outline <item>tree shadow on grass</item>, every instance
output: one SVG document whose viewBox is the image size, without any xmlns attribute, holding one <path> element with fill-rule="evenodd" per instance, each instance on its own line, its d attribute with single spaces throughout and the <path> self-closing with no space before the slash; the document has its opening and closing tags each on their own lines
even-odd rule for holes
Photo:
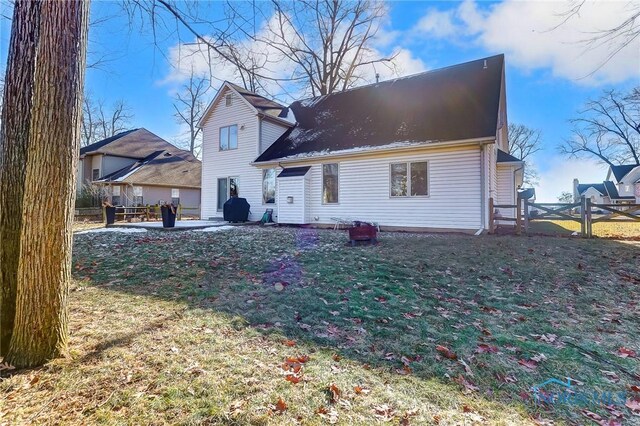
<svg viewBox="0 0 640 426">
<path fill-rule="evenodd" d="M 189 233 L 179 234 L 151 233 L 143 238 L 129 237 L 113 241 L 76 239 L 75 261 L 78 278 L 88 277 L 109 290 L 178 301 L 194 309 L 222 313 L 242 319 L 246 325 L 272 338 L 296 340 L 396 375 L 442 380 L 500 404 L 523 404 L 531 412 L 575 420 L 579 414 L 575 407 L 542 408 L 531 403 L 531 387 L 551 377 L 574 377 L 592 388 L 609 389 L 631 383 L 627 377 L 613 386 L 603 376 L 601 369 L 638 369 L 636 361 L 611 356 L 618 348 L 633 345 L 633 336 L 640 332 L 632 313 L 639 271 L 637 249 L 613 242 L 521 237 L 471 237 L 452 235 L 383 234 L 380 247 L 347 247 L 344 233 L 303 229 L 247 230 L 216 234 Z M 587 356 L 568 341 L 598 353 L 608 364 Z M 105 347 L 126 342 L 135 335 L 107 343 Z M 118 249 L 118 256 L 109 255 L 109 247 Z M 91 251 L 97 241 L 106 248 Z M 114 281 L 114 271 L 126 271 Z M 594 408 L 606 417 L 607 409 Z M 126 266 L 135 259 L 135 268 Z"/>
</svg>

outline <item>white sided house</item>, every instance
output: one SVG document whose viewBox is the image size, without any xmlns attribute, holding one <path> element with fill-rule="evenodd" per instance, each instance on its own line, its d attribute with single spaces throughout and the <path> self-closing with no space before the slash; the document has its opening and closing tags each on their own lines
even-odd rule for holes
<svg viewBox="0 0 640 426">
<path fill-rule="evenodd" d="M 230 83 L 224 83 L 199 123 L 203 130 L 202 185 L 202 218 L 220 218 L 224 201 L 233 196 L 245 197 L 251 206 L 250 220 L 259 220 L 266 209 L 273 209 L 273 220 L 282 224 L 334 225 L 336 218 L 376 222 L 383 228 L 475 231 L 488 228 L 488 202 L 491 196 L 496 204 L 516 204 L 517 188 L 521 185 L 524 163 L 508 153 L 504 55 L 499 55 L 424 73 L 356 88 L 333 94 L 295 102 L 286 107 Z"/>
</svg>

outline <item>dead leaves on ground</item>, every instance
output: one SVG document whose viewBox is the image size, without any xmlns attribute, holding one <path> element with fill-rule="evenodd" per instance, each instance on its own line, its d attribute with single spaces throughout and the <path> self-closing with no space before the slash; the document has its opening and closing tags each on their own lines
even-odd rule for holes
<svg viewBox="0 0 640 426">
<path fill-rule="evenodd" d="M 445 346 L 441 345 L 437 345 L 436 347 L 436 351 L 437 351 L 444 357 L 451 360 L 457 360 L 457 355 L 448 348 Z"/>
<path fill-rule="evenodd" d="M 628 348 L 624 347 L 620 347 L 617 352 L 616 355 L 621 358 L 636 358 L 637 356 L 636 352 Z"/>
<path fill-rule="evenodd" d="M 276 414 L 283 414 L 288 408 L 288 406 L 285 401 L 281 398 L 279 398 L 277 402 L 274 404 L 269 405 L 269 409 L 271 413 Z"/>
<path fill-rule="evenodd" d="M 300 355 L 300 356 L 287 357 L 281 367 L 285 374 L 285 380 L 293 384 L 299 383 L 303 378 L 302 365 L 310 360 L 309 355 Z"/>
</svg>

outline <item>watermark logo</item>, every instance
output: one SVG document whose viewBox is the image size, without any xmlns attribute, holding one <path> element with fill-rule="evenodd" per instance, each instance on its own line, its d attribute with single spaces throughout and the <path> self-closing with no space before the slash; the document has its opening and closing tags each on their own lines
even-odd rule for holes
<svg viewBox="0 0 640 426">
<path fill-rule="evenodd" d="M 602 405 L 617 405 L 624 406 L 627 400 L 627 391 L 603 391 L 584 389 L 578 389 L 573 385 L 578 382 L 567 377 L 564 381 L 554 377 L 550 378 L 539 384 L 535 385 L 530 389 L 536 402 L 542 404 L 552 404 L 556 405 L 561 404 L 571 405 L 584 407 Z"/>
</svg>

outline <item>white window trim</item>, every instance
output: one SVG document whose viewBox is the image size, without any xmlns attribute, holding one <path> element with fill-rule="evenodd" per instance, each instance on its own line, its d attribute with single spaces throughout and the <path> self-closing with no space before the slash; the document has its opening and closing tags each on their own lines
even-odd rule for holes
<svg viewBox="0 0 640 426">
<path fill-rule="evenodd" d="M 430 161 L 426 160 L 418 160 L 414 161 L 405 161 L 395 162 L 389 163 L 389 175 L 388 179 L 389 189 L 389 198 L 396 199 L 423 198 L 430 198 L 431 191 L 430 190 L 430 185 L 431 181 L 430 176 Z M 411 163 L 426 163 L 427 173 L 427 195 L 411 195 Z M 398 164 L 407 164 L 407 195 L 393 195 L 391 191 L 392 187 L 391 179 L 392 175 L 392 166 Z"/>
<path fill-rule="evenodd" d="M 321 204 L 327 206 L 335 206 L 340 204 L 340 198 L 341 200 L 340 193 L 340 163 L 334 162 L 328 163 L 322 163 L 321 166 L 322 175 L 320 196 L 321 194 Z M 338 201 L 330 203 L 324 201 L 324 165 L 336 164 L 338 168 L 337 175 Z"/>
<path fill-rule="evenodd" d="M 238 185 L 237 185 L 239 190 L 239 176 L 235 175 L 237 176 L 234 176 L 220 177 L 216 179 L 216 193 L 218 198 L 219 198 L 218 189 L 218 180 L 225 179 L 227 180 L 227 188 L 226 199 L 227 201 L 230 197 L 230 181 L 231 179 L 235 179 Z M 216 208 L 217 212 L 221 212 L 224 210 L 222 209 L 218 209 L 217 204 L 217 198 L 216 201 Z M 240 194 L 238 192 L 238 198 Z"/>
<path fill-rule="evenodd" d="M 222 126 L 219 128 L 218 137 L 218 148 L 219 152 L 237 150 L 238 148 L 239 128 L 237 124 L 232 124 L 234 125 Z M 230 140 L 230 128 L 235 126 L 236 128 L 236 146 L 237 147 L 233 148 L 228 147 L 227 149 L 222 149 L 221 142 L 221 134 L 223 129 L 228 129 L 228 144 Z"/>
</svg>

